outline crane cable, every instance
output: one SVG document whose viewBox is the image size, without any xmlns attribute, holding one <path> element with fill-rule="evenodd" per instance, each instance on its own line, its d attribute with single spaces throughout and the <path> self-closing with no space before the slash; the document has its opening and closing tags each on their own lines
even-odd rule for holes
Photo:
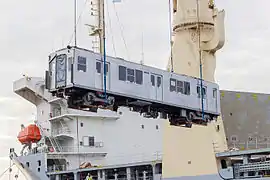
<svg viewBox="0 0 270 180">
<path fill-rule="evenodd" d="M 127 46 L 124 35 L 123 30 L 124 29 L 122 24 L 121 24 L 119 16 L 114 3 L 113 4 L 113 5 L 115 13 L 116 16 L 118 21 L 121 33 L 122 38 L 124 43 L 127 54 L 128 59 L 130 60 L 130 58 Z"/>
<path fill-rule="evenodd" d="M 111 34 L 112 42 L 113 49 L 115 57 L 116 57 L 116 49 L 114 39 L 112 27 L 110 15 L 109 10 L 109 8 L 107 8 L 107 14 L 108 18 L 109 26 L 111 33 L 109 33 L 107 34 Z M 107 6 L 108 4 L 108 0 L 107 1 Z"/>
<path fill-rule="evenodd" d="M 202 114 L 202 120 L 204 120 L 204 103 L 203 88 L 202 69 L 202 57 L 201 46 L 200 27 L 200 23 L 199 14 L 200 16 L 199 9 L 199 0 L 196 0 L 197 10 L 197 23 L 198 39 L 198 45 L 199 53 L 200 69 L 200 88 L 201 98 Z"/>
</svg>

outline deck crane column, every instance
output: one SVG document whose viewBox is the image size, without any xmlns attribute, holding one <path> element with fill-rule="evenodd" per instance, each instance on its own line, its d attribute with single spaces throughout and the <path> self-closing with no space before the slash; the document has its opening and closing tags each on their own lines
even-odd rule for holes
<svg viewBox="0 0 270 180">
<path fill-rule="evenodd" d="M 198 38 L 200 33 L 200 46 L 202 53 L 203 75 L 203 80 L 214 82 L 214 74 L 216 66 L 216 58 L 215 54 L 217 50 L 221 49 L 223 47 L 225 40 L 224 21 L 225 11 L 219 11 L 215 7 L 214 9 L 213 0 L 198 0 L 199 4 L 199 18 L 200 32 L 197 29 L 198 20 L 197 15 L 197 0 L 173 0 L 173 21 L 172 28 L 173 32 L 172 49 L 172 61 L 168 61 L 168 69 L 171 69 L 173 66 L 174 72 L 196 77 L 200 77 L 199 65 L 200 57 L 199 59 Z"/>
<path fill-rule="evenodd" d="M 172 42 L 172 56 L 168 63 L 168 71 L 173 68 L 173 72 L 199 78 L 202 72 L 202 79 L 212 82 L 216 82 L 214 76 L 216 65 L 216 51 L 222 48 L 225 40 L 224 25 L 224 20 L 225 12 L 216 9 L 213 0 L 172 0 L 173 20 L 172 29 L 173 33 Z M 163 179 L 175 178 L 193 179 L 205 177 L 205 179 L 218 178 L 218 168 L 219 164 L 215 157 L 215 153 L 226 150 L 227 146 L 223 123 L 220 116 L 217 121 L 209 123 L 207 126 L 200 126 L 195 124 L 189 129 L 170 126 L 169 123 L 164 126 L 163 145 Z M 202 71 L 199 70 L 202 63 Z"/>
</svg>

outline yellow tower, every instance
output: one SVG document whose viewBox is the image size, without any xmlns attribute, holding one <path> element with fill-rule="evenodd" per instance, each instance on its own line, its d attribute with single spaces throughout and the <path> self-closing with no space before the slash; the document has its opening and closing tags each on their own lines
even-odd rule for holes
<svg viewBox="0 0 270 180">
<path fill-rule="evenodd" d="M 213 0 L 173 0 L 173 25 L 172 60 L 169 60 L 168 66 L 168 70 L 173 69 L 174 73 L 184 74 L 195 77 L 200 77 L 200 62 L 202 62 L 202 78 L 207 81 L 215 82 L 214 76 L 216 64 L 215 52 L 223 47 L 225 39 L 224 20 L 225 12 L 215 8 Z M 191 178 L 200 179 L 202 176 L 209 180 L 218 176 L 218 168 L 219 164 L 215 157 L 215 153 L 225 151 L 227 148 L 226 138 L 221 117 L 216 122 L 212 122 L 205 126 L 193 125 L 192 128 L 185 128 L 170 126 L 168 122 L 165 126 L 163 138 L 163 178 L 180 178 L 187 179 Z M 200 49 L 201 51 L 201 59 L 200 56 Z"/>
</svg>

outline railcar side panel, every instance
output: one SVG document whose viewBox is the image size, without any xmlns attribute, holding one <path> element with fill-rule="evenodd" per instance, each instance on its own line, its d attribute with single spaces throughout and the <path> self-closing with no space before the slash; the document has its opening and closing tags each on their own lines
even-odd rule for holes
<svg viewBox="0 0 270 180">
<path fill-rule="evenodd" d="M 198 108 L 198 105 L 195 98 L 194 97 L 194 83 L 191 78 L 179 75 L 172 73 L 168 73 L 170 74 L 166 76 L 166 85 L 165 83 L 166 89 L 166 95 L 164 98 L 164 102 L 166 102 L 172 104 L 176 106 L 188 107 L 192 107 L 193 109 Z"/>
<path fill-rule="evenodd" d="M 147 81 L 144 77 L 144 71 L 142 66 L 141 65 L 133 66 L 128 62 L 125 61 L 113 60 L 114 68 L 117 72 L 114 77 L 113 80 L 115 85 L 113 89 L 112 87 L 112 92 L 118 92 L 122 94 L 139 98 L 144 98 L 148 99 L 149 98 L 147 95 L 145 87 L 147 86 Z"/>
<path fill-rule="evenodd" d="M 95 66 L 94 67 L 95 61 L 95 54 L 89 53 L 88 53 L 85 51 L 80 50 L 76 50 L 75 53 L 73 67 L 73 78 L 74 76 L 73 82 L 75 86 L 79 86 L 91 89 L 96 86 L 95 85 L 94 78 L 91 77 L 95 77 L 95 70 L 94 72 Z"/>
<path fill-rule="evenodd" d="M 120 94 L 123 96 L 144 99 L 178 107 L 183 107 L 190 109 L 201 110 L 201 97 L 204 101 L 204 110 L 215 114 L 220 113 L 220 97 L 218 85 L 214 83 L 203 81 L 203 96 L 201 96 L 200 83 L 199 79 L 177 74 L 147 66 L 108 56 L 106 59 L 106 90 L 112 94 Z M 74 86 L 91 90 L 97 90 L 102 91 L 104 84 L 104 65 L 100 54 L 77 48 L 73 49 L 64 49 L 51 54 L 51 59 L 55 54 L 59 55 L 63 54 L 60 59 L 55 58 L 49 62 L 49 71 L 50 91 L 55 91 L 58 86 L 64 88 L 67 86 L 71 88 L 74 82 Z"/>
</svg>

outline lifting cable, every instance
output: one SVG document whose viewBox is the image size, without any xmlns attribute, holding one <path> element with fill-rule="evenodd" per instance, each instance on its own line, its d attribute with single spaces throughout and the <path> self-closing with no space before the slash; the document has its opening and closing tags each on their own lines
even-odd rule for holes
<svg viewBox="0 0 270 180">
<path fill-rule="evenodd" d="M 201 44 L 200 40 L 201 42 L 200 28 L 199 9 L 199 0 L 196 0 L 197 8 L 197 23 L 198 39 L 198 47 L 199 53 L 200 69 L 200 88 L 201 98 L 202 114 L 202 120 L 204 120 L 204 103 L 203 88 L 202 69 L 202 55 L 201 48 Z"/>
<path fill-rule="evenodd" d="M 129 54 L 126 41 L 125 42 L 124 32 L 123 34 L 124 28 L 122 24 L 121 24 L 119 16 L 114 3 L 113 4 L 113 5 L 116 17 L 117 17 L 117 21 L 118 21 L 121 33 L 122 38 L 124 43 L 127 54 L 127 57 L 129 61 L 131 60 Z"/>
<path fill-rule="evenodd" d="M 107 86 L 106 77 L 106 70 L 107 72 L 106 67 L 106 35 L 105 30 L 106 32 L 105 23 L 105 0 L 102 1 L 103 4 L 101 4 L 103 10 L 102 11 L 102 15 L 103 17 L 102 22 L 103 26 L 102 24 L 103 30 L 101 32 L 103 33 L 101 34 L 103 38 L 103 65 L 104 65 L 103 69 L 104 83 L 103 88 L 104 86 L 104 98 L 106 101 L 107 104 L 107 96 L 106 87 L 107 89 L 106 84 Z"/>
<path fill-rule="evenodd" d="M 112 42 L 113 49 L 115 58 L 116 56 L 116 51 L 114 39 L 112 27 L 110 15 L 109 10 L 109 8 L 107 8 L 107 13 L 109 25 L 109 30 L 112 32 L 110 33 L 109 32 L 108 30 L 108 34 L 109 34 L 111 34 Z M 107 6 L 108 4 L 108 0 L 107 1 Z"/>
</svg>

